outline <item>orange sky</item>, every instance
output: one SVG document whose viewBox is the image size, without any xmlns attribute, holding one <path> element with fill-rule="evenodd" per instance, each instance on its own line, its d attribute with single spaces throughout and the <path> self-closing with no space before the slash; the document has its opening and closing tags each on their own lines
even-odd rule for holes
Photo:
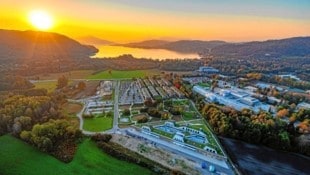
<svg viewBox="0 0 310 175">
<path fill-rule="evenodd" d="M 305 1 L 304 5 L 286 4 L 266 4 L 270 6 L 258 3 L 246 4 L 236 0 L 230 4 L 219 4 L 212 1 L 205 3 L 209 0 L 197 0 L 190 4 L 183 0 L 172 0 L 168 2 L 161 0 L 157 2 L 146 0 L 142 4 L 137 0 L 128 1 L 124 0 L 108 1 L 103 0 L 99 2 L 94 0 L 85 1 L 81 0 L 68 0 L 64 1 L 56 0 L 27 0 L 27 2 L 16 0 L 0 0 L 0 28 L 5 29 L 28 30 L 34 30 L 27 18 L 30 11 L 37 9 L 45 10 L 54 17 L 55 25 L 50 31 L 61 33 L 75 38 L 90 35 L 120 43 L 150 39 L 191 39 L 212 40 L 216 39 L 228 41 L 237 41 L 260 40 L 298 36 L 310 36 L 310 27 L 309 12 L 305 11 L 305 6 L 310 5 Z M 175 1 L 175 5 L 171 3 Z"/>
</svg>

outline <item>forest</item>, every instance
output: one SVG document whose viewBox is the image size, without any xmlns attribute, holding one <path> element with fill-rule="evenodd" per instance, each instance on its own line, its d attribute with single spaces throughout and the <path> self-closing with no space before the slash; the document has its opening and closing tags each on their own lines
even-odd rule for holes
<svg viewBox="0 0 310 175">
<path fill-rule="evenodd" d="M 11 134 L 38 148 L 42 151 L 48 153 L 65 162 L 71 161 L 77 148 L 77 144 L 82 135 L 76 124 L 72 123 L 67 116 L 64 116 L 61 111 L 61 105 L 66 101 L 63 95 L 55 93 L 47 95 L 47 91 L 44 89 L 19 89 L 18 91 L 2 92 L 0 96 L 0 135 Z M 25 80 L 20 81 L 24 82 Z"/>
<path fill-rule="evenodd" d="M 245 109 L 240 112 L 227 107 L 222 107 L 211 104 L 207 104 L 201 109 L 203 117 L 210 123 L 215 133 L 222 136 L 229 137 L 245 141 L 249 143 L 260 144 L 268 146 L 275 149 L 287 151 L 292 151 L 301 153 L 310 156 L 310 144 L 308 131 L 307 129 L 310 124 L 310 110 L 306 110 L 302 109 L 297 112 L 281 111 L 278 112 L 277 117 L 274 117 L 269 113 L 261 111 L 260 113 L 256 114 L 249 110 Z M 280 118 L 284 115 L 290 115 L 290 124 L 285 122 Z M 297 118 L 302 121 L 295 129 L 294 124 Z"/>
</svg>

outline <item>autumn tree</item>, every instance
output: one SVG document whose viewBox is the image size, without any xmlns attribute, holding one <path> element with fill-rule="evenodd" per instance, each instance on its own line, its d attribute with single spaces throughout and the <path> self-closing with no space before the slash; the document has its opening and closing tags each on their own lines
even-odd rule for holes
<svg viewBox="0 0 310 175">
<path fill-rule="evenodd" d="M 60 89 L 67 86 L 68 84 L 68 78 L 66 78 L 63 74 L 62 76 L 58 78 L 57 87 L 57 89 Z"/>
<path fill-rule="evenodd" d="M 277 117 L 282 118 L 288 116 L 289 112 L 288 109 L 282 109 L 277 112 Z"/>
</svg>

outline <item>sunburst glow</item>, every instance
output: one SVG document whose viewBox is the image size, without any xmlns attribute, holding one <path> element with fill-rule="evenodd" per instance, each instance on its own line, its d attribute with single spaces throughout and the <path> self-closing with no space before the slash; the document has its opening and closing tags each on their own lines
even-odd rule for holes
<svg viewBox="0 0 310 175">
<path fill-rule="evenodd" d="M 50 29 L 53 25 L 53 20 L 51 16 L 46 12 L 41 10 L 38 10 L 30 12 L 29 16 L 29 20 L 32 25 L 39 30 L 46 30 Z"/>
</svg>

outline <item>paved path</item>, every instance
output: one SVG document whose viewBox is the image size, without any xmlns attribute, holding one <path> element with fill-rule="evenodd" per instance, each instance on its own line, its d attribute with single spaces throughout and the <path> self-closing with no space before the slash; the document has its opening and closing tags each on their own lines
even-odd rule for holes
<svg viewBox="0 0 310 175">
<path fill-rule="evenodd" d="M 119 93 L 120 81 L 116 81 L 116 83 L 114 93 L 114 114 L 113 125 L 112 130 L 114 130 L 114 131 L 118 129 L 118 125 L 119 113 L 119 101 L 118 103 L 119 97 Z"/>
</svg>

